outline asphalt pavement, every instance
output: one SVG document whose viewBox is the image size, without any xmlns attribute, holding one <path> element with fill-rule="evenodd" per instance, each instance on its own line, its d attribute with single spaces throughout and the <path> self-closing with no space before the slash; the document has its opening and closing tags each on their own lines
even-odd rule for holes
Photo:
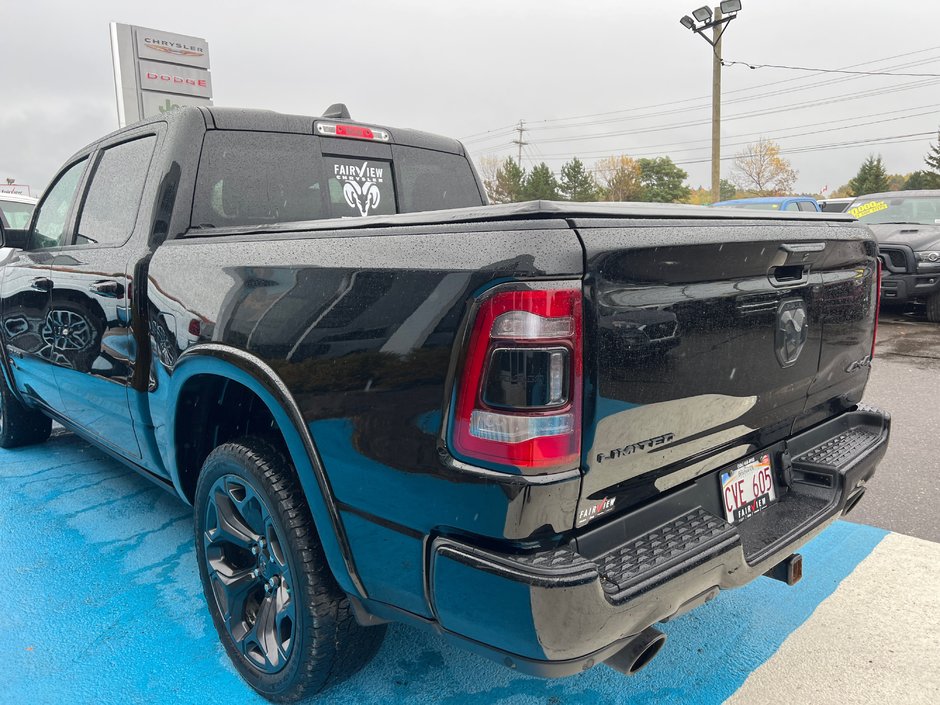
<svg viewBox="0 0 940 705">
<path fill-rule="evenodd" d="M 847 519 L 940 543 L 940 325 L 927 322 L 921 313 L 906 314 L 895 311 L 884 311 L 881 317 L 871 374 L 864 398 L 865 402 L 890 412 L 893 418 L 892 434 L 887 453 L 870 485 L 866 495 Z"/>
</svg>

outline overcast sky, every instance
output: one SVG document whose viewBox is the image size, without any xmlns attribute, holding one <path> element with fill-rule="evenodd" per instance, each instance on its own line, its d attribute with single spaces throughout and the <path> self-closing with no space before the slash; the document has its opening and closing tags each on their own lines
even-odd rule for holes
<svg viewBox="0 0 940 705">
<path fill-rule="evenodd" d="M 5 62 L 0 120 L 0 175 L 41 188 L 70 153 L 117 127 L 108 23 L 116 21 L 204 37 L 209 42 L 216 105 L 258 107 L 315 116 L 335 101 L 346 102 L 355 119 L 427 130 L 465 139 L 474 156 L 515 154 L 510 126 L 523 118 L 529 128 L 523 166 L 545 160 L 556 170 L 573 154 L 590 164 L 604 155 L 670 156 L 688 171 L 691 186 L 709 185 L 711 48 L 677 21 L 695 8 L 695 0 L 606 1 L 433 0 L 326 2 L 201 2 L 169 0 L 146 4 L 84 0 L 78 3 L 2 0 L 0 37 Z M 797 190 L 811 192 L 846 183 L 869 153 L 882 154 L 890 173 L 918 170 L 940 123 L 940 78 L 829 75 L 735 66 L 723 69 L 723 153 L 731 156 L 759 136 L 778 140 L 783 149 L 813 148 L 786 154 L 799 173 Z M 743 9 L 724 37 L 725 60 L 830 68 L 862 64 L 857 70 L 940 74 L 940 3 L 934 0 L 871 4 L 850 0 L 743 0 Z M 846 146 L 820 151 L 818 146 L 930 132 L 904 142 Z M 731 176 L 731 161 L 723 161 L 722 176 Z"/>
</svg>

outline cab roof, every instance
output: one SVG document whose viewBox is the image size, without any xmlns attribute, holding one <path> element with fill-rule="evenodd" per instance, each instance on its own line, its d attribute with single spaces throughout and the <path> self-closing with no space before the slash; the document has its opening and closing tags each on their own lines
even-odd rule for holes
<svg viewBox="0 0 940 705">
<path fill-rule="evenodd" d="M 21 194 L 0 191 L 0 200 L 4 200 L 4 201 L 31 204 L 35 204 L 39 201 L 37 198 Z"/>
</svg>

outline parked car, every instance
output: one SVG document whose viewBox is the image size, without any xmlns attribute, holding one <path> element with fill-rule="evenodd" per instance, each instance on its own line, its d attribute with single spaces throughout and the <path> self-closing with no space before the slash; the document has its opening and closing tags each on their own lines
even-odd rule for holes
<svg viewBox="0 0 940 705">
<path fill-rule="evenodd" d="M 818 204 L 823 212 L 844 212 L 855 199 L 851 197 L 846 198 L 831 198 L 818 200 Z"/>
<path fill-rule="evenodd" d="M 712 207 L 733 208 L 752 210 L 791 211 L 818 212 L 821 210 L 816 200 L 810 197 L 796 196 L 788 197 L 761 197 L 738 199 L 723 201 L 711 204 Z"/>
<path fill-rule="evenodd" d="M 925 303 L 928 320 L 940 323 L 940 190 L 913 190 L 870 194 L 856 198 L 848 209 L 848 213 L 871 227 L 879 243 L 879 254 L 883 265 L 882 292 L 883 302 L 896 304 Z"/>
<path fill-rule="evenodd" d="M 24 195 L 0 192 L 0 223 L 6 229 L 23 229 L 28 227 L 37 199 Z"/>
<path fill-rule="evenodd" d="M 195 550 L 208 607 L 223 645 L 242 677 L 264 697 L 284 702 L 312 693 L 357 670 L 376 650 L 390 621 L 430 630 L 518 670 L 543 676 L 573 675 L 602 662 L 631 674 L 653 659 L 666 637 L 653 626 L 765 574 L 793 585 L 802 575 L 798 549 L 860 500 L 889 441 L 889 416 L 860 404 L 869 373 L 877 308 L 877 250 L 869 229 L 847 217 L 644 204 L 528 203 L 490 206 L 462 144 L 449 138 L 351 121 L 344 109 L 319 118 L 220 108 L 183 108 L 108 135 L 69 158 L 40 201 L 29 232 L 14 237 L 20 249 L 1 266 L 0 446 L 43 442 L 54 419 L 194 506 Z"/>
</svg>

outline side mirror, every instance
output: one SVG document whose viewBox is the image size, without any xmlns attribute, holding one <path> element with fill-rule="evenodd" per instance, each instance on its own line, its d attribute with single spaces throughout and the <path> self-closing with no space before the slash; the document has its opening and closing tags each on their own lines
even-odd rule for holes
<svg viewBox="0 0 940 705">
<path fill-rule="evenodd" d="M 0 222 L 0 247 L 19 249 L 25 249 L 29 241 L 29 231 L 7 228 Z"/>
</svg>

